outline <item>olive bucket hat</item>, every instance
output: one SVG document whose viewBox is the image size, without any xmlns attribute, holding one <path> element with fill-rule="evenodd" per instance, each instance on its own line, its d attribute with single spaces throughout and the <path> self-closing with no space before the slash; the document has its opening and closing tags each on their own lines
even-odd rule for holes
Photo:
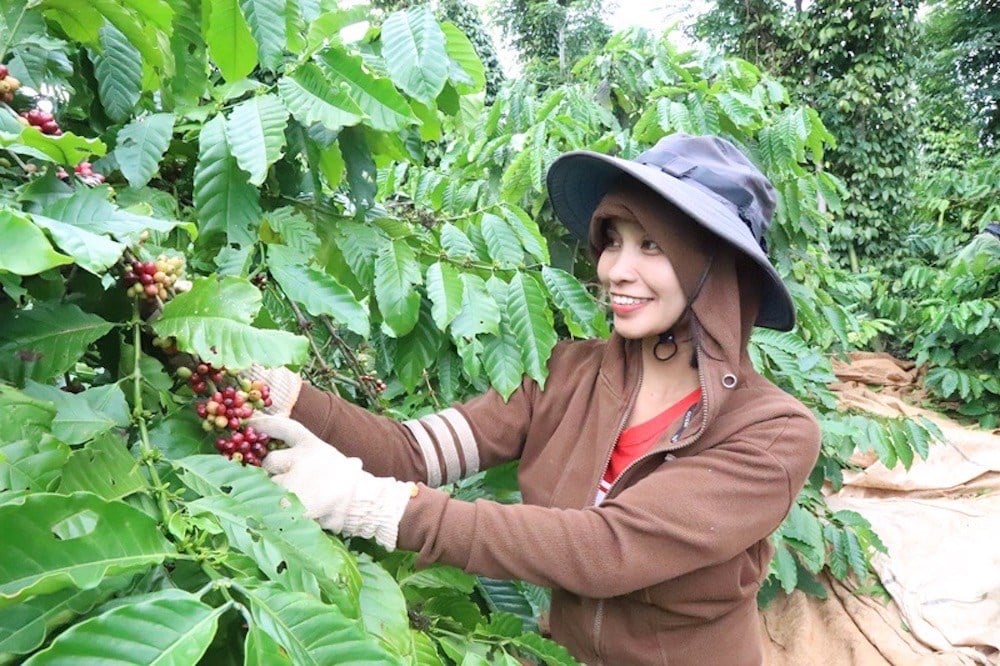
<svg viewBox="0 0 1000 666">
<path fill-rule="evenodd" d="M 571 151 L 555 160 L 547 173 L 547 187 L 555 214 L 575 237 L 587 241 L 592 213 L 606 193 L 624 177 L 631 177 L 644 184 L 673 204 L 704 228 L 742 252 L 757 265 L 764 280 L 761 305 L 755 325 L 786 331 L 795 327 L 795 312 L 790 293 L 767 256 L 765 235 L 770 225 L 776 201 L 775 189 L 764 175 L 730 142 L 714 136 L 694 136 L 678 133 L 663 138 L 653 147 L 631 161 L 590 151 Z"/>
</svg>

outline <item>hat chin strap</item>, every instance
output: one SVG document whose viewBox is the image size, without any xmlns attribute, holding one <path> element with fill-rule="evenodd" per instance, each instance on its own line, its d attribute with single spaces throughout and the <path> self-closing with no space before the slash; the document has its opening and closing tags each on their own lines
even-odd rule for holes
<svg viewBox="0 0 1000 666">
<path fill-rule="evenodd" d="M 653 348 L 653 354 L 656 359 L 660 361 L 669 361 L 678 353 L 678 347 L 674 330 L 676 323 L 658 336 L 658 340 Z M 682 313 L 678 318 L 678 322 L 690 313 L 693 315 L 692 305 L 698 296 L 706 281 L 714 260 L 714 254 L 709 256 L 706 265 L 692 294 L 689 298 Z M 662 345 L 669 349 L 661 355 L 658 351 Z"/>
</svg>

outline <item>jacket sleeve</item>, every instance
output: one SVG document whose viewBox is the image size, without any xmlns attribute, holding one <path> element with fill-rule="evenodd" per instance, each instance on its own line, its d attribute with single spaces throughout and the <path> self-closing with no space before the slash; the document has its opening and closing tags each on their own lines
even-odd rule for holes
<svg viewBox="0 0 1000 666">
<path fill-rule="evenodd" d="M 483 500 L 470 503 L 451 499 L 441 491 L 422 488 L 408 505 L 399 529 L 399 547 L 420 552 L 419 563 L 443 562 L 488 577 L 524 580 L 594 598 L 618 596 L 730 559 L 777 529 L 813 467 L 819 448 L 819 428 L 810 415 L 783 416 L 755 427 L 740 439 L 727 441 L 699 454 L 666 462 L 651 474 L 599 506 L 573 510 L 523 505 L 505 505 Z"/>
<path fill-rule="evenodd" d="M 457 404 L 438 413 L 402 422 L 372 413 L 334 394 L 323 392 L 305 383 L 291 416 L 346 455 L 360 458 L 366 470 L 378 476 L 390 476 L 400 480 L 417 481 L 436 486 L 470 476 L 481 470 L 519 457 L 530 425 L 534 397 L 537 384 L 526 378 L 506 403 L 493 389 L 463 404 Z"/>
</svg>

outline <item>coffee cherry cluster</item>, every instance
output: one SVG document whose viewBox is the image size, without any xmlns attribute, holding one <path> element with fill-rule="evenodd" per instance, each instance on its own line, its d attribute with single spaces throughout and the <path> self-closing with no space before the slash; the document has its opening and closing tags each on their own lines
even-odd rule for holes
<svg viewBox="0 0 1000 666">
<path fill-rule="evenodd" d="M 60 136 L 62 131 L 51 113 L 37 109 L 32 109 L 20 116 L 25 119 L 29 125 L 37 127 L 43 134 L 55 136 Z"/>
<path fill-rule="evenodd" d="M 372 374 L 363 374 L 358 377 L 360 381 L 370 386 L 372 390 L 378 393 L 382 393 L 387 389 L 387 385 L 383 380 Z"/>
<path fill-rule="evenodd" d="M 227 438 L 223 437 L 218 438 L 215 443 L 215 449 L 233 461 L 248 465 L 260 466 L 263 459 L 275 445 L 268 435 L 256 432 L 252 427 L 248 426 L 235 432 Z"/>
<path fill-rule="evenodd" d="M 263 433 L 259 433 L 244 423 L 258 410 L 264 409 L 272 404 L 269 387 L 261 380 L 240 380 L 238 386 L 224 384 L 233 374 L 224 367 L 216 368 L 210 364 L 201 362 L 194 369 L 183 367 L 178 370 L 178 376 L 187 379 L 194 393 L 208 398 L 195 404 L 196 412 L 206 432 L 214 432 L 220 435 L 215 441 L 215 448 L 229 459 L 258 467 L 268 451 L 281 444 Z"/>
<path fill-rule="evenodd" d="M 4 65 L 0 63 L 0 102 L 9 103 L 13 101 L 14 94 L 21 86 L 20 81 L 10 75 L 8 68 Z"/>
<path fill-rule="evenodd" d="M 123 279 L 129 295 L 142 296 L 151 301 L 166 301 L 177 291 L 175 285 L 183 273 L 185 260 L 181 257 L 169 257 L 161 255 L 154 261 L 145 261 L 133 260 L 130 265 L 126 268 Z"/>
<path fill-rule="evenodd" d="M 92 164 L 86 161 L 78 163 L 74 169 L 75 173 L 81 178 L 85 184 L 93 186 L 104 183 L 105 179 L 104 175 L 98 172 L 93 171 Z"/>
</svg>

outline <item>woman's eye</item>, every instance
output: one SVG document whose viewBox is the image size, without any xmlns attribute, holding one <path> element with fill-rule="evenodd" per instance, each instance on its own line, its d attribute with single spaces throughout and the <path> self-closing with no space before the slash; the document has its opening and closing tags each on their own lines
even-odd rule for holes
<svg viewBox="0 0 1000 666">
<path fill-rule="evenodd" d="M 656 252 L 660 250 L 659 246 L 655 242 L 651 240 L 644 240 L 642 244 L 642 249 L 645 251 Z"/>
</svg>

